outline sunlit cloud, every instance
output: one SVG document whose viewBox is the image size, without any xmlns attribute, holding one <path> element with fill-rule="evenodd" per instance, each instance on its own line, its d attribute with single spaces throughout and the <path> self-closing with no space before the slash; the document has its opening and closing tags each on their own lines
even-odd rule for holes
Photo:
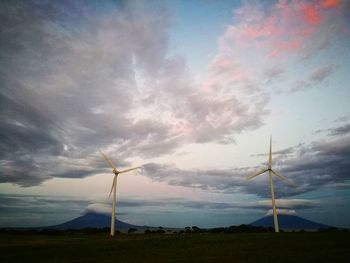
<svg viewBox="0 0 350 263">
<path fill-rule="evenodd" d="M 322 7 L 325 8 L 331 8 L 338 7 L 341 3 L 343 1 L 339 0 L 324 0 L 321 4 Z"/>
<path fill-rule="evenodd" d="M 297 215 L 297 214 L 296 210 L 292 209 L 275 209 L 277 210 L 277 214 L 280 215 Z M 268 211 L 265 215 L 267 216 L 272 215 L 273 215 L 273 210 L 271 209 L 269 210 Z"/>
</svg>

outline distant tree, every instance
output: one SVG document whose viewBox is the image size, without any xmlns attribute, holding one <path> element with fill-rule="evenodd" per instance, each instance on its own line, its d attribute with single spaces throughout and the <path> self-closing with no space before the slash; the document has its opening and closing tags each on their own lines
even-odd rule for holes
<svg viewBox="0 0 350 263">
<path fill-rule="evenodd" d="M 320 228 L 319 227 L 318 232 L 338 232 L 341 230 L 335 227 L 330 227 L 328 228 Z M 346 232 L 348 230 L 344 229 L 342 231 Z"/>
<path fill-rule="evenodd" d="M 268 227 L 268 231 L 266 232 L 275 232 L 275 229 L 272 227 Z"/>
<path fill-rule="evenodd" d="M 202 231 L 199 227 L 195 226 L 192 226 L 192 232 L 197 233 L 201 233 Z"/>
<path fill-rule="evenodd" d="M 219 228 L 213 228 L 208 231 L 211 233 L 223 233 L 225 230 L 225 228 L 221 227 Z"/>
<path fill-rule="evenodd" d="M 129 234 L 132 233 L 136 232 L 138 230 L 135 228 L 129 228 L 128 232 Z"/>
<path fill-rule="evenodd" d="M 192 231 L 191 227 L 187 226 L 186 228 L 185 226 L 185 232 L 187 233 L 191 233 Z"/>
<path fill-rule="evenodd" d="M 157 231 L 156 232 L 156 233 L 163 234 L 165 233 L 165 229 L 164 231 L 163 227 L 159 226 Z"/>
<path fill-rule="evenodd" d="M 104 227 L 106 228 L 102 228 L 101 231 L 102 232 L 110 232 L 110 228 L 108 227 Z"/>
</svg>

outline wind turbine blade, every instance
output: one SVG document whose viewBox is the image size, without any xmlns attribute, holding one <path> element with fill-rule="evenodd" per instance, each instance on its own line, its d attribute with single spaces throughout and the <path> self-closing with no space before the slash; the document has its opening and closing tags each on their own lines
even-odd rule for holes
<svg viewBox="0 0 350 263">
<path fill-rule="evenodd" d="M 271 169 L 272 163 L 272 135 L 270 135 L 270 142 L 269 157 L 269 166 Z"/>
<path fill-rule="evenodd" d="M 297 187 L 297 185 L 295 184 L 290 180 L 284 176 L 282 176 L 282 175 L 275 172 L 276 171 L 271 170 L 271 172 L 282 180 L 286 182 L 290 185 L 294 187 Z"/>
<path fill-rule="evenodd" d="M 109 158 L 100 150 L 99 151 L 105 160 L 113 169 L 118 170 L 116 168 Z"/>
<path fill-rule="evenodd" d="M 109 197 L 108 197 L 110 200 L 110 197 L 113 191 L 114 187 L 116 187 L 116 180 L 117 176 L 114 176 L 114 178 L 112 184 L 111 190 L 109 194 Z"/>
<path fill-rule="evenodd" d="M 246 179 L 249 180 L 267 171 L 268 171 L 268 169 L 264 169 L 251 176 Z"/>
<path fill-rule="evenodd" d="M 120 173 L 124 173 L 137 169 L 142 168 L 140 167 L 133 167 L 135 168 L 126 169 L 118 172 Z"/>
</svg>

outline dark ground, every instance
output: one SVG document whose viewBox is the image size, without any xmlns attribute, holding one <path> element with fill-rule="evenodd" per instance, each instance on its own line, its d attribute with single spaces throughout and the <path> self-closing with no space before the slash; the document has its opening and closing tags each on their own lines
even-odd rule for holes
<svg viewBox="0 0 350 263">
<path fill-rule="evenodd" d="M 350 256 L 350 232 L 320 233 L 307 233 L 252 233 L 230 234 L 215 234 L 211 233 L 201 234 L 175 234 L 171 235 L 159 234 L 119 234 L 112 238 L 106 233 L 87 234 L 82 233 L 51 235 L 44 234 L 0 233 L 0 262 L 8 263 L 13 262 L 147 262 L 255 262 L 263 263 L 268 262 L 349 262 Z"/>
</svg>

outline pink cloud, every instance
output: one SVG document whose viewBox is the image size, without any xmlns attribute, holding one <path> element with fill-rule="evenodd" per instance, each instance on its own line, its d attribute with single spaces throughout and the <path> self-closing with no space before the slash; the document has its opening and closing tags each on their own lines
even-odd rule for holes
<svg viewBox="0 0 350 263">
<path fill-rule="evenodd" d="M 311 25 L 319 25 L 321 18 L 320 12 L 319 12 L 317 7 L 312 5 L 306 5 L 300 10 L 302 10 L 304 17 L 305 22 Z"/>
<path fill-rule="evenodd" d="M 301 47 L 300 40 L 296 39 L 292 39 L 288 41 L 276 41 L 276 43 L 274 43 L 274 48 L 269 55 L 271 57 L 277 57 L 282 53 L 288 51 L 297 51 L 301 49 Z"/>
<path fill-rule="evenodd" d="M 266 37 L 274 35 L 278 33 L 278 29 L 276 26 L 276 17 L 274 16 L 270 16 L 263 20 L 261 24 L 246 25 L 242 27 L 241 34 L 242 32 L 242 37 L 246 39 L 255 39 L 261 37 Z"/>
<path fill-rule="evenodd" d="M 235 82 L 239 82 L 248 80 L 251 76 L 248 70 L 243 68 L 242 65 L 231 56 L 223 55 L 220 54 L 214 58 L 212 62 L 209 66 L 209 72 L 211 73 L 207 78 L 204 84 L 207 88 L 213 88 L 217 87 L 216 83 L 221 83 L 225 82 L 227 83 L 235 81 Z"/>
<path fill-rule="evenodd" d="M 233 67 L 234 67 L 234 62 L 231 57 L 224 56 L 218 55 L 220 56 L 215 57 L 211 65 L 210 66 L 214 71 L 223 72 L 225 72 Z"/>
<path fill-rule="evenodd" d="M 284 77 L 288 77 L 288 67 L 295 63 L 311 59 L 317 54 L 331 49 L 343 38 L 349 38 L 347 20 L 349 10 L 341 0 L 281 0 L 268 7 L 258 2 L 246 2 L 239 8 L 234 11 L 234 23 L 228 26 L 226 31 L 219 41 L 219 51 L 208 68 L 208 72 L 202 83 L 204 90 L 224 94 L 227 90 L 238 93 L 258 92 L 260 83 L 271 85 L 275 83 L 263 73 L 279 64 L 281 72 L 285 72 Z M 322 77 L 322 73 L 328 73 L 321 71 L 318 76 Z"/>
<path fill-rule="evenodd" d="M 179 120 L 175 121 L 175 126 L 174 124 L 173 131 L 171 132 L 177 136 L 186 136 L 190 135 L 193 131 L 192 127 L 189 124 L 185 119 L 177 119 Z"/>
<path fill-rule="evenodd" d="M 325 8 L 332 8 L 337 7 L 341 5 L 341 0 L 324 0 L 321 4 L 322 7 Z"/>
<path fill-rule="evenodd" d="M 318 37 L 334 29 L 334 24 L 338 26 L 335 30 L 341 29 L 343 35 L 347 31 L 344 19 L 346 10 L 339 8 L 334 8 L 342 5 L 341 0 L 309 1 L 294 0 L 290 1 L 282 0 L 270 8 L 267 13 L 261 6 L 252 4 L 246 4 L 234 12 L 234 16 L 238 23 L 229 26 L 222 40 L 226 52 L 233 48 L 246 49 L 254 49 L 268 57 L 278 57 L 285 54 L 294 54 L 299 55 Z"/>
</svg>

